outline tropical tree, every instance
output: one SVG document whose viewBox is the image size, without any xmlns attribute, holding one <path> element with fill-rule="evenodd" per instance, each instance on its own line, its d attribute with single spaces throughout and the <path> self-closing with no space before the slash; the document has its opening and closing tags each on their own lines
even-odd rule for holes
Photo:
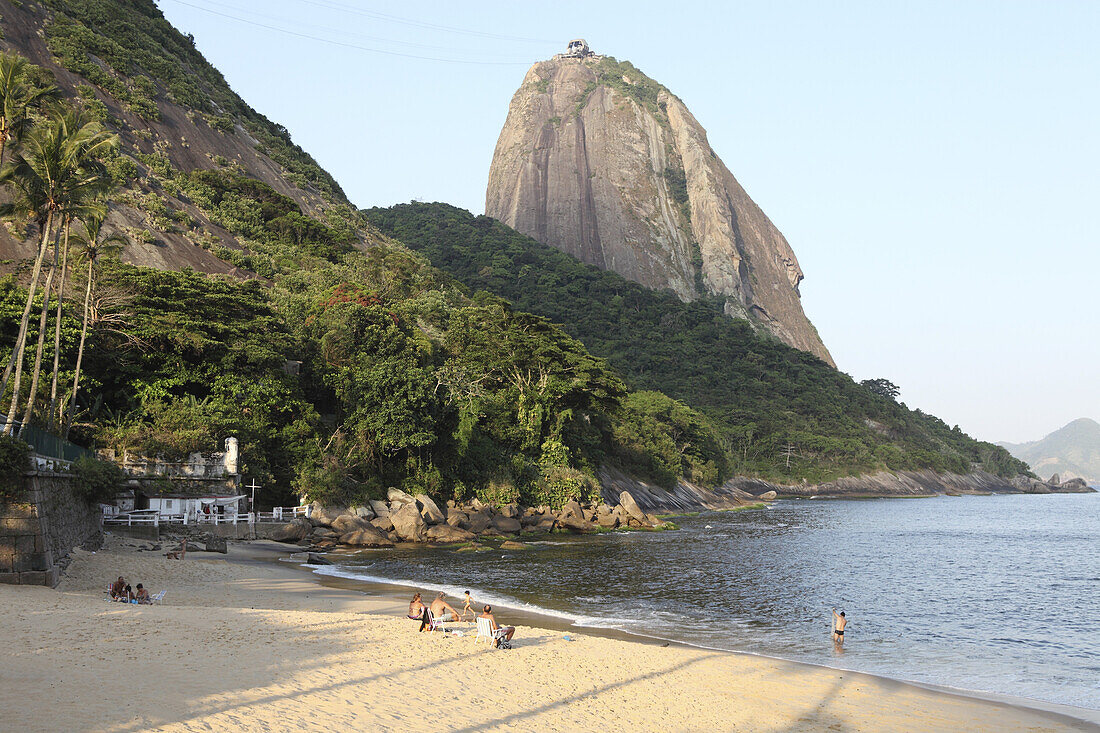
<svg viewBox="0 0 1100 733">
<path fill-rule="evenodd" d="M 74 241 L 79 249 L 79 255 L 87 262 L 87 267 L 81 333 L 78 348 L 69 407 L 64 417 L 64 437 L 67 439 L 76 405 L 77 395 L 79 389 L 82 364 L 89 322 L 89 318 L 96 266 L 99 259 L 120 249 L 128 242 L 119 234 L 104 235 L 103 224 L 105 217 L 105 209 L 101 212 L 90 212 L 83 220 L 83 233 L 74 236 Z"/>
<path fill-rule="evenodd" d="M 38 220 L 45 222 L 13 356 L 15 371 L 11 402 L 4 430 L 8 435 L 12 432 L 19 399 L 23 366 L 24 349 L 36 285 L 53 231 L 66 215 L 105 190 L 110 177 L 97 158 L 118 143 L 117 136 L 107 133 L 99 123 L 91 120 L 78 110 L 59 108 L 28 133 L 11 162 L 0 173 L 0 184 L 11 182 L 14 189 L 14 202 L 3 208 L 33 213 Z M 49 290 L 44 293 L 44 308 L 48 308 Z M 33 380 L 37 383 L 40 360 Z M 33 403 L 33 392 L 28 399 Z"/>
<path fill-rule="evenodd" d="M 31 124 L 31 112 L 41 106 L 43 102 L 56 97 L 59 92 L 56 87 L 43 81 L 43 72 L 40 68 L 29 63 L 24 57 L 10 53 L 0 53 L 0 164 L 2 164 L 6 150 L 10 142 L 18 142 Z"/>
</svg>

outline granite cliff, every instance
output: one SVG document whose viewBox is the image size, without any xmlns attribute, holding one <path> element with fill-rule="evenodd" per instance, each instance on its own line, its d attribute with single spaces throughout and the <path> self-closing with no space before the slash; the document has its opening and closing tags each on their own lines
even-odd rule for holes
<svg viewBox="0 0 1100 733">
<path fill-rule="evenodd" d="M 781 339 L 832 364 L 831 356 L 802 309 L 798 287 L 804 275 L 787 240 L 749 196 L 711 148 L 704 129 L 679 98 L 629 64 L 606 56 L 562 56 L 533 65 L 513 98 L 492 161 L 486 195 L 486 214 L 538 240 L 653 289 L 671 289 L 683 301 L 716 296 L 729 316 L 744 318 Z"/>
</svg>

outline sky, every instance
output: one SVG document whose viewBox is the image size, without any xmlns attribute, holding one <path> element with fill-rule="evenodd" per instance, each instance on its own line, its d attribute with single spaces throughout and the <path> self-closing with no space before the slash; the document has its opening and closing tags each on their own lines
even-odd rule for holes
<svg viewBox="0 0 1100 733">
<path fill-rule="evenodd" d="M 789 240 L 805 273 L 801 301 L 841 370 L 859 379 L 884 377 L 900 385 L 901 400 L 985 440 L 1019 442 L 1037 439 L 1078 417 L 1100 418 L 1100 315 L 1093 281 L 1100 271 L 1100 100 L 1099 3 L 1093 0 L 868 2 L 635 2 L 476 3 L 352 0 L 156 0 L 170 22 L 195 37 L 197 47 L 251 106 L 287 128 L 296 141 L 334 175 L 356 206 L 369 207 L 418 200 L 447 202 L 482 214 L 489 164 L 511 98 L 530 65 L 563 50 L 569 39 L 583 36 L 595 52 L 626 59 L 679 96 L 707 130 L 712 147 Z"/>
</svg>

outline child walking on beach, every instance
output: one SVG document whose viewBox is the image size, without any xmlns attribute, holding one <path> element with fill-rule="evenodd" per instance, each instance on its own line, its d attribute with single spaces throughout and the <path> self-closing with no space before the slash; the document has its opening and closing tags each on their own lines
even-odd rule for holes
<svg viewBox="0 0 1100 733">
<path fill-rule="evenodd" d="M 470 591 L 467 590 L 464 595 L 464 607 L 462 611 L 462 620 L 465 621 L 468 610 L 472 618 L 474 616 L 474 612 L 472 606 L 472 600 Z"/>
</svg>

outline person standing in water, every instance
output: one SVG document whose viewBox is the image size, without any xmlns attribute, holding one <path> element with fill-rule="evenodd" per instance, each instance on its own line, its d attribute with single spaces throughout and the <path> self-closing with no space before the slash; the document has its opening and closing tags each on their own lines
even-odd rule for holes
<svg viewBox="0 0 1100 733">
<path fill-rule="evenodd" d="M 847 622 L 845 612 L 842 611 L 838 613 L 834 608 L 832 611 L 834 624 L 832 638 L 836 643 L 843 644 L 845 629 Z"/>
</svg>

